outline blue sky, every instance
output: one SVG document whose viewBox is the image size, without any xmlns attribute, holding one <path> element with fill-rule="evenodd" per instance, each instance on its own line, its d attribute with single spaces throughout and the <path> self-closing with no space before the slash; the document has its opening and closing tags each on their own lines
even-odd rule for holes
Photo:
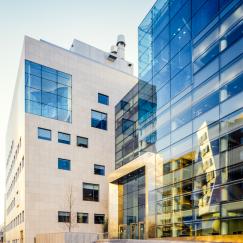
<svg viewBox="0 0 243 243">
<path fill-rule="evenodd" d="M 3 207 L 4 185 L 5 151 L 4 143 L 6 128 L 11 102 L 24 35 L 28 35 L 38 39 L 43 39 L 68 49 L 74 37 L 104 50 L 108 51 L 111 45 L 115 43 L 117 34 L 125 34 L 127 43 L 126 52 L 126 56 L 128 60 L 133 62 L 137 68 L 137 27 L 143 18 L 155 2 L 155 0 L 125 0 L 121 1 L 117 0 L 46 0 L 36 1 L 32 0 L 12 1 L 8 1 L 0 0 L 0 52 L 1 56 L 0 61 L 0 104 L 1 108 L 0 123 L 0 225 L 3 221 Z"/>
</svg>

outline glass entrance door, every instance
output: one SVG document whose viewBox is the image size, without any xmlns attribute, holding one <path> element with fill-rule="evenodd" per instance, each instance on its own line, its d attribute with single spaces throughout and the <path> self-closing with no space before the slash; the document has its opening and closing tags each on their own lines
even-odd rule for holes
<svg viewBox="0 0 243 243">
<path fill-rule="evenodd" d="M 137 223 L 134 223 L 130 224 L 130 239 L 138 239 L 138 224 Z"/>
<path fill-rule="evenodd" d="M 144 238 L 145 234 L 145 227 L 144 222 L 139 222 L 139 239 L 144 239 L 145 237 Z"/>
<path fill-rule="evenodd" d="M 127 225 L 125 224 L 121 224 L 123 225 L 119 225 L 119 238 L 122 239 L 127 239 Z"/>
</svg>

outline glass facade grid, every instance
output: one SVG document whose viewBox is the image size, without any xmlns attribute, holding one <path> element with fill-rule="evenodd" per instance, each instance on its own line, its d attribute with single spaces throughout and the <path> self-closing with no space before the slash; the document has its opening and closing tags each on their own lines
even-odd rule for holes
<svg viewBox="0 0 243 243">
<path fill-rule="evenodd" d="M 25 112 L 54 119 L 71 123 L 72 109 L 72 99 L 71 95 L 72 83 L 72 79 L 71 75 L 65 73 L 30 61 L 25 60 Z"/>
<path fill-rule="evenodd" d="M 190 0 L 176 1 L 172 0 L 164 1 L 158 0 L 139 27 L 139 83 L 133 96 L 129 93 L 124 99 L 130 108 L 126 110 L 119 104 L 116 108 L 116 169 L 128 163 L 138 156 L 148 152 L 156 153 L 156 190 L 150 192 L 148 207 L 155 213 L 148 219 L 152 223 L 146 231 L 155 233 L 148 237 L 169 237 L 232 234 L 243 234 L 243 208 L 242 193 L 243 176 L 242 172 L 243 164 L 243 85 L 242 75 L 243 55 L 242 21 L 243 11 L 242 1 L 208 0 L 199 1 Z M 129 142 L 136 133 L 136 146 L 134 150 Z M 120 195 L 120 200 L 125 200 L 125 205 L 130 205 L 126 195 Z M 126 117 L 130 120 L 124 122 L 126 129 L 122 129 L 122 122 Z M 129 215 L 137 216 L 137 211 L 132 210 Z M 139 208 L 137 201 L 133 206 Z M 120 222 L 128 225 L 128 221 Z M 131 101 L 136 97 L 136 102 Z"/>
</svg>

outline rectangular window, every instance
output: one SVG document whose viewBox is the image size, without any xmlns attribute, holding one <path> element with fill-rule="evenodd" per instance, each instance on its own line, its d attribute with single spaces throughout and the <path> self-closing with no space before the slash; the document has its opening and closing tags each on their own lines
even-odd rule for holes
<svg viewBox="0 0 243 243">
<path fill-rule="evenodd" d="M 72 83 L 72 76 L 70 75 L 42 65 L 26 60 L 25 61 L 25 111 L 29 113 L 45 117 L 63 121 L 71 123 L 72 95 L 71 97 Z"/>
<path fill-rule="evenodd" d="M 97 224 L 104 224 L 105 219 L 105 215 L 103 214 L 94 214 L 94 223 Z"/>
<path fill-rule="evenodd" d="M 77 223 L 88 223 L 88 213 L 79 213 L 78 211 L 77 216 Z"/>
<path fill-rule="evenodd" d="M 98 203 L 99 199 L 99 185 L 97 184 L 83 183 L 83 200 L 88 201 L 97 201 Z"/>
<path fill-rule="evenodd" d="M 71 164 L 70 160 L 59 158 L 58 159 L 58 169 L 66 170 L 70 170 L 71 168 Z"/>
<path fill-rule="evenodd" d="M 67 223 L 65 222 L 70 222 L 70 212 L 66 212 L 60 211 L 58 213 L 58 222 L 62 222 Z"/>
<path fill-rule="evenodd" d="M 105 166 L 95 164 L 94 167 L 94 174 L 99 175 L 100 175 L 104 176 L 105 174 Z"/>
<path fill-rule="evenodd" d="M 109 96 L 99 93 L 98 94 L 98 103 L 104 104 L 105 105 L 109 105 Z"/>
<path fill-rule="evenodd" d="M 51 138 L 51 130 L 46 129 L 42 128 L 38 128 L 38 139 L 49 140 L 50 142 Z"/>
<path fill-rule="evenodd" d="M 58 143 L 68 144 L 72 143 L 70 142 L 71 138 L 70 134 L 62 133 L 63 132 L 58 132 Z"/>
<path fill-rule="evenodd" d="M 77 146 L 81 147 L 88 148 L 88 138 L 84 137 L 77 136 Z"/>
<path fill-rule="evenodd" d="M 107 130 L 107 115 L 106 113 L 98 112 L 100 111 L 91 110 L 91 125 L 92 127 L 104 130 Z"/>
</svg>

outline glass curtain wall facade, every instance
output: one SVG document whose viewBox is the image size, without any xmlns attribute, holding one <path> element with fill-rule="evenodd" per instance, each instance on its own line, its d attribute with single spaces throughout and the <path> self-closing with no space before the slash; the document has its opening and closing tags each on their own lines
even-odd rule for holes
<svg viewBox="0 0 243 243">
<path fill-rule="evenodd" d="M 127 110 L 122 107 L 123 101 L 118 104 L 116 112 L 116 169 L 131 161 L 135 158 L 147 152 L 156 154 L 155 172 L 156 178 L 156 189 L 149 192 L 148 200 L 151 224 L 147 230 L 148 237 L 170 237 L 243 234 L 243 68 L 243 2 L 239 0 L 158 0 L 138 28 L 139 42 L 139 82 L 133 95 L 128 94 L 124 99 L 126 105 L 131 104 Z M 135 146 L 126 142 L 136 140 Z"/>
<path fill-rule="evenodd" d="M 198 1 L 196 0 L 168 1 L 158 0 L 139 27 L 139 79 L 143 81 L 139 87 L 139 97 L 152 94 L 148 99 L 157 105 L 147 113 L 138 109 L 139 147 L 142 151 L 151 151 L 159 155 L 160 159 L 156 164 L 156 190 L 150 204 L 154 205 L 155 213 L 156 237 L 168 237 L 228 234 L 243 234 L 243 135 L 243 71 L 242 66 L 243 58 L 243 8 L 242 1 L 236 0 L 227 1 L 219 0 Z M 147 92 L 148 87 L 152 92 Z"/>
<path fill-rule="evenodd" d="M 25 112 L 41 116 L 58 120 L 71 123 L 72 113 L 72 76 L 68 74 L 45 66 L 26 60 L 25 63 Z"/>
</svg>

